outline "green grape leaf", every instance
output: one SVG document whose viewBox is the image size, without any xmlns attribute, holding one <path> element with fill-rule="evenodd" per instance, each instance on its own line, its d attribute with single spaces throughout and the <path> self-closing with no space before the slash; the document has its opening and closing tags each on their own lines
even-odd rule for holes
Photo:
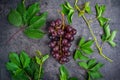
<svg viewBox="0 0 120 80">
<path fill-rule="evenodd" d="M 69 13 L 67 17 L 69 23 L 72 23 L 72 19 L 74 12 L 75 11 L 71 9 L 69 12 Z"/>
<path fill-rule="evenodd" d="M 82 47 L 81 50 L 87 54 L 92 54 L 93 52 L 92 48 L 88 47 Z"/>
<path fill-rule="evenodd" d="M 105 35 L 104 33 L 105 36 L 105 39 L 108 39 L 110 36 L 110 29 L 108 24 L 106 24 L 103 28 L 104 30 Z"/>
<path fill-rule="evenodd" d="M 80 50 L 76 50 L 74 57 L 75 60 L 79 59 L 82 60 L 87 60 L 90 59 L 86 56 L 84 56 Z"/>
<path fill-rule="evenodd" d="M 9 57 L 10 61 L 20 67 L 20 62 L 19 57 L 16 53 L 12 52 L 9 54 Z"/>
<path fill-rule="evenodd" d="M 61 6 L 62 10 L 61 12 L 66 15 L 69 13 L 69 10 L 66 5 L 62 4 Z"/>
<path fill-rule="evenodd" d="M 80 47 L 84 48 L 87 47 L 91 47 L 94 42 L 93 40 L 90 40 L 86 42 Z"/>
<path fill-rule="evenodd" d="M 100 24 L 101 27 L 103 27 L 110 19 L 103 17 L 99 17 L 98 20 Z"/>
<path fill-rule="evenodd" d="M 75 77 L 71 77 L 71 78 L 68 79 L 70 80 L 77 80 L 79 79 Z"/>
<path fill-rule="evenodd" d="M 97 64 L 93 66 L 90 70 L 94 71 L 98 71 L 103 65 L 102 63 L 97 63 Z"/>
<path fill-rule="evenodd" d="M 88 64 L 88 67 L 91 68 L 96 64 L 96 59 L 90 59 L 87 64 Z"/>
<path fill-rule="evenodd" d="M 78 62 L 79 66 L 85 69 L 88 69 L 88 66 L 86 62 L 79 62 L 79 64 Z"/>
<path fill-rule="evenodd" d="M 82 46 L 85 42 L 85 38 L 83 36 L 79 42 L 79 46 Z"/>
<path fill-rule="evenodd" d="M 27 17 L 28 23 L 29 21 L 36 13 L 40 11 L 39 4 L 40 3 L 36 3 L 32 4 L 32 5 L 28 7 L 27 12 Z"/>
<path fill-rule="evenodd" d="M 27 52 L 26 54 L 23 50 L 20 54 L 20 58 L 23 68 L 25 68 L 29 66 L 30 62 L 30 58 L 27 54 Z"/>
<path fill-rule="evenodd" d="M 112 41 L 108 41 L 111 46 L 114 47 L 117 45 L 116 43 Z"/>
<path fill-rule="evenodd" d="M 106 9 L 106 6 L 104 5 L 100 5 L 100 7 L 97 3 L 95 6 L 96 10 L 96 14 L 98 18 L 102 16 Z"/>
<path fill-rule="evenodd" d="M 66 68 L 62 65 L 61 67 L 60 65 L 60 80 L 68 80 L 69 74 Z"/>
<path fill-rule="evenodd" d="M 22 18 L 20 14 L 20 13 L 15 10 L 11 10 L 9 14 L 8 15 L 8 19 L 9 23 L 10 23 L 17 27 L 21 27 L 22 23 Z"/>
<path fill-rule="evenodd" d="M 27 21 L 26 16 L 26 8 L 23 2 L 19 3 L 17 7 L 17 11 L 21 14 L 22 18 L 24 24 L 26 24 Z"/>
<path fill-rule="evenodd" d="M 33 17 L 30 21 L 30 23 L 29 26 L 30 24 L 29 28 L 33 29 L 37 29 L 43 26 L 43 24 L 44 26 L 46 22 L 47 12 L 44 13 L 40 16 L 33 16 Z"/>
<path fill-rule="evenodd" d="M 35 57 L 37 64 L 41 64 L 42 62 L 42 61 L 39 57 L 35 56 Z"/>
<path fill-rule="evenodd" d="M 96 72 L 90 71 L 89 70 L 89 75 L 90 75 L 92 79 L 98 79 L 103 77 L 101 73 L 97 71 Z"/>
<path fill-rule="evenodd" d="M 45 54 L 42 58 L 42 62 L 45 62 L 49 57 L 48 53 L 46 56 Z"/>
<path fill-rule="evenodd" d="M 6 66 L 7 70 L 14 71 L 18 70 L 19 68 L 20 67 L 16 64 L 12 62 L 7 62 Z"/>
<path fill-rule="evenodd" d="M 89 15 L 91 12 L 90 2 L 86 2 L 85 5 L 85 10 Z"/>
<path fill-rule="evenodd" d="M 115 31 L 112 32 L 110 36 L 109 41 L 113 41 L 117 33 L 116 29 Z"/>
<path fill-rule="evenodd" d="M 25 30 L 24 33 L 24 34 L 30 38 L 35 39 L 42 38 L 44 35 L 44 33 L 37 29 L 29 29 L 29 28 Z"/>
</svg>

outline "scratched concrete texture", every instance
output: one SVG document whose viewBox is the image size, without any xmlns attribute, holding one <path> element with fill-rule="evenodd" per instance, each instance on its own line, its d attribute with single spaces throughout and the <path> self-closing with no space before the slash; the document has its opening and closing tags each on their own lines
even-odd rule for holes
<svg viewBox="0 0 120 80">
<path fill-rule="evenodd" d="M 9 51 L 10 52 L 15 52 L 20 53 L 21 50 L 23 50 L 27 52 L 30 56 L 34 56 L 36 50 L 40 50 L 43 54 L 50 53 L 50 49 L 48 46 L 49 41 L 50 41 L 47 34 L 41 39 L 36 40 L 27 38 L 22 32 L 20 32 L 7 44 L 4 43 L 10 38 L 10 36 L 14 33 L 19 29 L 10 24 L 9 23 L 7 20 L 7 16 L 9 12 L 11 9 L 15 9 L 17 5 L 21 0 L 0 0 L 0 80 L 11 80 L 10 74 L 8 72 L 5 67 L 5 65 L 8 60 Z M 104 54 L 111 58 L 114 62 L 112 63 L 110 63 L 103 58 L 99 55 L 96 48 L 95 49 L 95 45 L 93 46 L 94 50 L 95 50 L 93 55 L 91 57 L 97 58 L 97 60 L 105 64 L 103 68 L 102 67 L 101 72 L 104 76 L 101 80 L 120 80 L 120 36 L 119 38 L 120 32 L 119 34 L 120 28 L 120 0 L 79 0 L 79 4 L 82 4 L 87 1 L 90 1 L 91 3 L 93 14 L 85 16 L 89 19 L 93 17 L 95 17 L 95 9 L 94 7 L 96 3 L 101 4 L 105 4 L 107 8 L 106 13 L 105 12 L 104 16 L 111 18 L 110 25 L 110 27 L 113 31 L 114 29 L 118 30 L 117 37 L 116 35 L 115 41 L 117 44 L 118 45 L 114 48 L 110 47 L 106 42 L 104 45 L 103 50 Z M 57 10 L 60 10 L 60 4 L 65 2 L 67 0 L 26 0 L 26 5 L 29 5 L 35 2 L 39 1 L 41 10 L 40 13 L 46 11 L 50 14 L 48 16 L 46 25 L 43 28 L 43 30 L 48 34 L 47 29 L 50 21 L 54 20 L 61 17 Z M 77 34 L 75 35 L 75 39 L 72 43 L 70 50 L 72 54 L 75 50 L 75 47 L 78 40 L 83 36 L 87 39 L 92 39 L 91 35 L 83 19 L 82 18 L 78 18 L 77 14 L 74 14 L 72 26 L 76 29 L 77 29 Z M 44 65 L 45 72 L 43 80 L 59 80 L 59 69 L 60 65 L 51 55 L 50 57 L 46 62 Z M 80 80 L 85 80 L 86 74 L 84 70 L 78 66 L 76 61 L 74 61 L 72 55 L 70 58 L 70 62 L 66 63 L 65 65 L 69 72 L 71 77 L 76 77 Z M 101 33 L 102 35 L 102 30 L 97 21 L 95 21 L 95 22 L 91 24 L 92 28 L 93 29 L 95 34 L 99 40 L 100 44 L 101 43 L 100 38 Z M 74 0 L 68 0 L 71 4 L 72 5 L 74 4 Z"/>
</svg>

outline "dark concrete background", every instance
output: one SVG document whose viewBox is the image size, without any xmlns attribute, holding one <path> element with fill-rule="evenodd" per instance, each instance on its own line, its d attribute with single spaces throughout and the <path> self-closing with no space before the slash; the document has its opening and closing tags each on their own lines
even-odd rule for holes
<svg viewBox="0 0 120 80">
<path fill-rule="evenodd" d="M 16 8 L 17 4 L 22 0 L 0 0 L 0 80 L 10 80 L 10 76 L 8 72 L 5 67 L 5 64 L 8 60 L 8 56 L 9 52 L 18 52 L 18 54 L 21 50 L 25 50 L 29 55 L 34 56 L 36 50 L 40 50 L 43 53 L 49 53 L 50 50 L 48 46 L 48 42 L 51 41 L 48 39 L 48 35 L 45 35 L 43 39 L 35 40 L 27 38 L 21 31 L 9 44 L 5 45 L 5 43 L 16 30 L 18 30 L 18 28 L 14 27 L 15 26 L 9 24 L 7 20 L 7 16 L 10 10 L 11 9 Z M 109 57 L 115 61 L 112 63 L 110 63 L 104 59 L 98 54 L 97 50 L 93 47 L 95 51 L 93 55 L 90 57 L 96 57 L 98 60 L 99 61 L 105 64 L 101 70 L 102 74 L 103 72 L 104 78 L 100 80 L 120 80 L 120 40 L 119 42 L 120 39 L 119 34 L 120 36 L 119 30 L 120 32 L 119 24 L 120 26 L 120 4 L 120 0 L 79 0 L 79 4 L 81 4 L 87 1 L 90 1 L 91 3 L 93 14 L 88 16 L 87 17 L 87 18 L 91 18 L 95 16 L 95 11 L 94 7 L 96 3 L 103 4 L 105 4 L 107 8 L 105 15 L 107 17 L 111 18 L 110 24 L 111 26 L 110 27 L 112 30 L 117 29 L 118 31 L 117 36 L 115 39 L 115 41 L 118 45 L 114 48 L 111 47 L 107 44 L 104 45 L 103 52 Z M 60 7 L 59 5 L 65 1 L 67 0 L 41 0 L 40 2 L 41 12 L 48 11 L 49 15 L 47 19 L 47 22 L 49 22 L 58 18 L 60 18 L 60 14 L 56 11 L 60 9 Z M 75 50 L 76 42 L 79 40 L 80 36 L 84 36 L 87 39 L 92 39 L 92 38 L 87 27 L 82 18 L 78 18 L 77 15 L 78 14 L 75 14 L 73 20 L 73 27 L 77 29 L 77 34 L 76 34 L 74 42 L 72 42 L 72 46 L 70 49 L 72 53 Z M 57 62 L 50 56 L 50 58 L 48 59 L 44 65 L 45 71 L 44 80 L 58 80 L 59 70 L 58 71 L 60 64 Z M 80 68 L 77 64 L 78 63 L 73 60 L 72 56 L 69 58 L 71 58 L 70 62 L 66 63 L 65 65 L 69 71 L 71 77 L 78 77 L 79 79 L 80 80 L 84 80 L 85 74 L 84 70 Z M 95 21 L 92 25 L 94 32 L 98 39 L 100 39 L 99 35 L 103 33 L 102 32 L 97 21 Z M 40 0 L 26 0 L 26 4 L 28 5 Z M 73 6 L 74 1 L 75 0 L 68 0 Z M 42 29 L 47 32 L 46 28 L 49 26 L 46 26 Z"/>
</svg>

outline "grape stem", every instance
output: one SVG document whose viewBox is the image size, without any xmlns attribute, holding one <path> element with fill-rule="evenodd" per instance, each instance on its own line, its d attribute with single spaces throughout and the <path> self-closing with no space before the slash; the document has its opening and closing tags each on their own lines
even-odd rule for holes
<svg viewBox="0 0 120 80">
<path fill-rule="evenodd" d="M 84 16 L 86 15 L 82 15 L 82 17 L 86 23 L 93 38 L 95 42 L 95 43 L 100 55 L 110 62 L 113 62 L 111 59 L 104 55 L 102 50 L 102 46 L 99 45 L 101 44 L 99 44 L 97 39 L 94 33 L 93 32 L 93 31 L 90 24 L 89 20 L 86 20 L 88 19 Z M 77 11 L 81 12 L 80 8 L 77 6 L 77 4 L 78 0 L 76 0 L 75 5 L 75 9 L 76 7 Z"/>
</svg>

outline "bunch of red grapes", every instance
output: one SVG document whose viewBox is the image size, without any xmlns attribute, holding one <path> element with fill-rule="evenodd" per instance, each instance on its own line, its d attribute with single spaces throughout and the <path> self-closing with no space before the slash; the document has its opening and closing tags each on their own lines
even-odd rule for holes
<svg viewBox="0 0 120 80">
<path fill-rule="evenodd" d="M 63 64 L 69 61 L 69 58 L 68 58 L 71 54 L 69 50 L 69 49 L 71 46 L 71 41 L 75 40 L 74 39 L 74 36 L 76 33 L 77 32 L 76 29 L 75 29 L 69 25 L 63 24 L 62 20 L 61 19 L 57 19 L 57 20 L 51 22 L 50 26 L 48 32 L 49 30 L 49 37 L 51 40 L 49 46 L 50 48 L 51 46 L 51 53 L 54 58 L 60 63 Z"/>
</svg>

